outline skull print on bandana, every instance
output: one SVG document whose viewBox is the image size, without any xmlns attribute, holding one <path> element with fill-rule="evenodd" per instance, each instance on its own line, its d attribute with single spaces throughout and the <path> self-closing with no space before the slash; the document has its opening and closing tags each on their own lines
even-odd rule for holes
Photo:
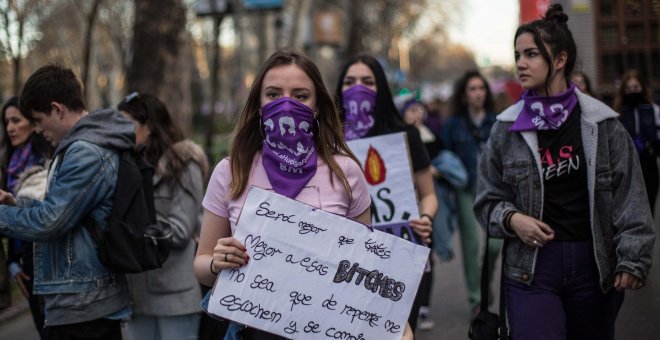
<svg viewBox="0 0 660 340">
<path fill-rule="evenodd" d="M 529 90 L 522 94 L 522 99 L 524 102 L 521 112 L 509 131 L 551 130 L 558 130 L 568 118 L 573 111 L 578 102 L 575 92 L 576 86 L 572 82 L 566 91 L 557 95 L 549 96 L 540 96 Z"/>
<path fill-rule="evenodd" d="M 314 175 L 317 168 L 317 156 L 313 136 L 312 126 L 314 119 L 314 113 L 311 108 L 289 97 L 283 97 L 267 104 L 262 107 L 262 122 L 264 137 L 262 152 L 262 157 L 267 176 L 275 192 L 294 199 Z"/>
<path fill-rule="evenodd" d="M 365 136 L 374 125 L 375 121 L 373 115 L 375 110 L 376 98 L 376 92 L 363 85 L 358 84 L 344 90 L 342 94 L 343 106 L 345 114 L 345 121 L 344 132 L 346 140 L 358 139 Z"/>
</svg>

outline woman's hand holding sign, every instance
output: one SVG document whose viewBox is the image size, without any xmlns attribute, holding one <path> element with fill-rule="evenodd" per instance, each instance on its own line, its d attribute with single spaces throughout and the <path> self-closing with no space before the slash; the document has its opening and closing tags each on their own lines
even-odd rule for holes
<svg viewBox="0 0 660 340">
<path fill-rule="evenodd" d="M 245 246 L 239 241 L 231 236 L 231 230 L 229 221 L 226 217 L 222 217 L 214 214 L 205 209 L 203 218 L 199 244 L 194 264 L 196 276 L 201 283 L 209 287 L 213 286 L 220 270 L 227 268 L 238 268 L 246 264 L 249 259 Z"/>
<path fill-rule="evenodd" d="M 425 214 L 418 219 L 410 219 L 410 225 L 413 230 L 420 236 L 423 242 L 427 244 L 431 242 L 432 221 L 429 215 Z"/>
<path fill-rule="evenodd" d="M 247 264 L 249 257 L 243 244 L 233 237 L 218 238 L 218 240 L 213 252 L 213 261 L 211 266 L 214 273 L 216 273 L 223 269 L 230 268 L 238 268 Z"/>
</svg>

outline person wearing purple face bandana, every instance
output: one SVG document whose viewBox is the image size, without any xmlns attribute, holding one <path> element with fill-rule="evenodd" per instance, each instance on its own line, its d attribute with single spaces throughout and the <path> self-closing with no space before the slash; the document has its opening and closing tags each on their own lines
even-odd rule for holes
<svg viewBox="0 0 660 340">
<path fill-rule="evenodd" d="M 264 167 L 269 180 L 275 191 L 290 198 L 294 199 L 314 175 L 317 169 L 317 155 L 314 144 L 312 128 L 314 121 L 314 113 L 311 108 L 289 97 L 282 97 L 263 106 L 261 119 L 265 138 L 263 142 L 262 155 Z"/>
<path fill-rule="evenodd" d="M 350 218 L 367 225 L 371 223 L 370 198 L 365 179 L 358 162 L 344 141 L 338 112 L 324 85 L 318 68 L 306 57 L 298 53 L 289 51 L 280 51 L 273 54 L 264 64 L 252 87 L 235 130 L 229 157 L 224 159 L 216 166 L 210 179 L 203 202 L 204 212 L 198 250 L 194 263 L 195 272 L 200 283 L 209 287 L 213 285 L 220 270 L 238 268 L 248 263 L 250 256 L 244 244 L 231 236 L 235 227 L 250 186 L 260 187 L 336 214 Z M 242 328 L 232 324 L 229 329 L 241 328 L 239 337 L 249 339 L 279 339 L 280 337 L 251 328 Z M 409 330 L 403 338 L 409 339 Z"/>
<path fill-rule="evenodd" d="M 375 121 L 374 115 L 377 93 L 373 90 L 363 85 L 358 84 L 343 91 L 343 106 L 345 114 L 345 118 L 344 133 L 347 140 L 359 139 L 365 136 L 374 125 Z"/>
<path fill-rule="evenodd" d="M 550 6 L 544 18 L 518 27 L 514 41 L 516 66 L 520 82 L 526 91 L 521 100 L 498 115 L 480 159 L 474 210 L 482 227 L 487 228 L 490 237 L 505 239 L 502 262 L 505 297 L 500 297 L 505 304 L 512 339 L 613 339 L 616 319 L 623 301 L 625 289 L 638 289 L 644 286 L 652 260 L 655 232 L 639 162 L 633 142 L 618 118 L 618 114 L 604 104 L 581 92 L 569 81 L 577 56 L 576 47 L 561 5 L 555 4 Z"/>
<path fill-rule="evenodd" d="M 414 186 L 419 198 L 420 214 L 418 219 L 410 219 L 410 226 L 425 242 L 429 243 L 433 219 L 436 213 L 438 204 L 435 192 L 431 170 L 431 162 L 417 128 L 404 122 L 397 110 L 382 67 L 376 59 L 368 55 L 361 54 L 352 58 L 341 68 L 340 79 L 336 91 L 337 105 L 344 121 L 344 130 L 347 140 L 405 131 L 412 162 Z M 408 321 L 414 331 L 416 327 L 421 295 L 418 294 L 413 304 L 411 313 Z"/>
<path fill-rule="evenodd" d="M 633 140 L 639 157 L 650 206 L 653 212 L 658 192 L 659 180 L 658 176 L 659 172 L 657 163 L 660 147 L 660 107 L 652 102 L 646 83 L 640 72 L 636 70 L 629 70 L 623 75 L 621 83 L 614 100 L 613 109 L 621 114 L 619 118 Z"/>
</svg>

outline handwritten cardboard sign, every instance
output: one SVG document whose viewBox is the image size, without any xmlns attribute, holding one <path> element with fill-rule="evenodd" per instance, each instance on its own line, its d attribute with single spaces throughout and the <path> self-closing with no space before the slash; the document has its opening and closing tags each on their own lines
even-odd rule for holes
<svg viewBox="0 0 660 340">
<path fill-rule="evenodd" d="M 414 232 L 408 221 L 400 222 L 388 224 L 378 225 L 380 226 L 374 226 L 375 229 L 394 235 L 414 243 L 418 244 L 423 245 L 423 242 L 421 238 L 418 234 Z"/>
<path fill-rule="evenodd" d="M 247 196 L 234 237 L 244 244 L 251 258 L 247 265 L 239 269 L 221 271 L 213 290 L 208 309 L 212 314 L 289 338 L 320 339 L 400 339 L 402 335 L 430 250 L 386 233 L 371 229 L 357 222 L 304 204 L 269 191 L 252 187 Z"/>
<path fill-rule="evenodd" d="M 405 222 L 412 218 L 419 218 L 419 210 L 413 181 L 406 135 L 402 132 L 348 141 L 348 146 L 360 162 L 364 171 L 372 201 L 372 222 L 374 226 L 395 224 L 399 222 Z"/>
</svg>

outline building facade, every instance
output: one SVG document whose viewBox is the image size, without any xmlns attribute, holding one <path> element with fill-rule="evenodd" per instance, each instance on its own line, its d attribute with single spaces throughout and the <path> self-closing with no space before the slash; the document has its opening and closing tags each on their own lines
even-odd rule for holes
<svg viewBox="0 0 660 340">
<path fill-rule="evenodd" d="M 572 32 L 577 45 L 578 53 L 578 63 L 576 69 L 582 71 L 591 79 L 592 85 L 598 92 L 612 92 L 619 84 L 622 74 L 628 69 L 637 69 L 646 75 L 647 80 L 652 86 L 657 88 L 660 84 L 660 28 L 658 24 L 660 15 L 660 0 L 558 0 L 569 17 L 568 25 Z M 523 2 L 542 3 L 546 0 L 520 0 L 521 6 Z"/>
</svg>

